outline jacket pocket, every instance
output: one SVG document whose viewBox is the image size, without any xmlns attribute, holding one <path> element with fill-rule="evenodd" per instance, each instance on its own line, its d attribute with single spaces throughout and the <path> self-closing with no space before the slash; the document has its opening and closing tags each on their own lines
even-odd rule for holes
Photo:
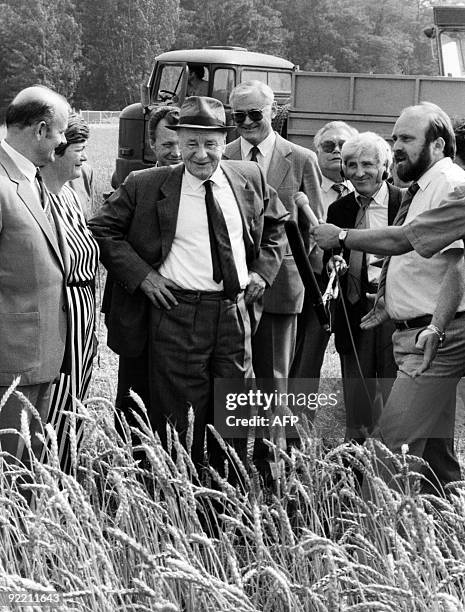
<svg viewBox="0 0 465 612">
<path fill-rule="evenodd" d="M 39 329 L 40 319 L 38 311 L 29 313 L 0 313 L 0 372 L 11 373 L 22 373 L 39 367 Z"/>
</svg>

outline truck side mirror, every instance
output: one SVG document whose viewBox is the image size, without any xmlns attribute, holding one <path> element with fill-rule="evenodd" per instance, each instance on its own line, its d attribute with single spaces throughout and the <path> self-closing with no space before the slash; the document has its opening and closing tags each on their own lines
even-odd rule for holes
<svg viewBox="0 0 465 612">
<path fill-rule="evenodd" d="M 149 93 L 148 88 L 146 84 L 141 84 L 140 87 L 140 97 L 141 103 L 144 108 L 148 107 L 150 103 Z"/>
</svg>

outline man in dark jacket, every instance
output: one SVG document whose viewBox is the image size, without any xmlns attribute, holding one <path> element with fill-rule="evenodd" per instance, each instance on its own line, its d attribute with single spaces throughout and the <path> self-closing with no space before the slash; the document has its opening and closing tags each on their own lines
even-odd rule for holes
<svg viewBox="0 0 465 612">
<path fill-rule="evenodd" d="M 391 338 L 395 326 L 389 320 L 379 327 L 367 330 L 360 330 L 360 320 L 372 307 L 380 272 L 378 265 L 379 258 L 375 255 L 343 248 L 344 264 L 348 264 L 347 273 L 341 277 L 341 295 L 336 308 L 334 326 L 336 348 L 340 355 L 343 379 L 346 416 L 346 439 L 362 442 L 375 425 L 383 403 L 388 397 L 396 371 Z M 346 228 L 376 228 L 391 225 L 399 207 L 402 196 L 401 190 L 386 182 L 392 158 L 391 150 L 387 142 L 375 133 L 365 132 L 352 137 L 346 141 L 342 148 L 344 176 L 351 181 L 355 190 L 330 205 L 327 218 L 328 222 Z M 328 262 L 331 268 L 339 258 L 334 257 Z M 329 259 L 330 254 L 327 250 L 325 260 Z"/>
</svg>

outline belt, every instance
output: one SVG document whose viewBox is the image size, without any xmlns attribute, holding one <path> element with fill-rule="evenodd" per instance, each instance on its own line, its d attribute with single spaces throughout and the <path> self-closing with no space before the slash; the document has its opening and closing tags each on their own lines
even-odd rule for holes
<svg viewBox="0 0 465 612">
<path fill-rule="evenodd" d="M 432 315 L 424 315 L 418 317 L 406 320 L 395 320 L 393 321 L 397 330 L 401 330 L 414 329 L 425 327 L 431 323 L 432 319 Z M 460 311 L 455 314 L 454 319 L 457 319 L 465 315 L 465 311 Z"/>
<path fill-rule="evenodd" d="M 85 287 L 92 286 L 94 282 L 95 281 L 89 280 L 82 280 L 84 281 L 80 281 L 68 282 L 67 285 L 69 287 Z"/>
<path fill-rule="evenodd" d="M 195 302 L 212 300 L 214 301 L 229 300 L 223 291 L 205 291 L 185 290 L 171 289 L 172 294 L 176 297 L 187 302 Z M 234 299 L 229 301 L 236 301 L 243 294 L 242 290 Z"/>
</svg>

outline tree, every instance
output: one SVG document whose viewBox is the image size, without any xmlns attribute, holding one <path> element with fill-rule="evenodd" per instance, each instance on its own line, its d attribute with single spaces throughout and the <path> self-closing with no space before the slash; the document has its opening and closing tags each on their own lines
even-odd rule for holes
<svg viewBox="0 0 465 612">
<path fill-rule="evenodd" d="M 429 0 L 386 0 L 380 3 L 369 0 L 296 0 L 292 3 L 285 0 L 270 0 L 272 7 L 281 13 L 283 25 L 291 34 L 288 40 L 287 57 L 305 69 L 321 71 L 390 73 L 433 73 L 434 69 L 428 42 L 423 33 L 424 27 L 432 20 Z"/>
<path fill-rule="evenodd" d="M 281 55 L 286 49 L 287 32 L 282 26 L 280 12 L 272 7 L 268 2 L 259 0 L 188 0 L 182 3 L 181 23 L 176 42 L 176 48 L 192 48 L 213 45 L 227 45 L 243 46 L 252 51 Z"/>
<path fill-rule="evenodd" d="M 83 52 L 84 70 L 78 89 L 78 103 L 84 107 L 111 109 L 118 109 L 139 99 L 139 85 L 149 76 L 155 55 L 170 48 L 174 41 L 179 19 L 179 0 L 99 0 L 81 0 L 77 8 L 78 17 L 83 29 Z"/>
<path fill-rule="evenodd" d="M 81 30 L 74 16 L 74 8 L 71 0 L 36 0 L 32 3 L 27 0 L 9 0 L 0 5 L 0 37 L 2 48 L 0 67 L 0 77 L 2 84 L 0 99 L 2 109 L 21 88 L 34 84 L 42 84 L 50 87 L 72 100 L 81 68 L 80 60 L 81 46 Z"/>
</svg>

